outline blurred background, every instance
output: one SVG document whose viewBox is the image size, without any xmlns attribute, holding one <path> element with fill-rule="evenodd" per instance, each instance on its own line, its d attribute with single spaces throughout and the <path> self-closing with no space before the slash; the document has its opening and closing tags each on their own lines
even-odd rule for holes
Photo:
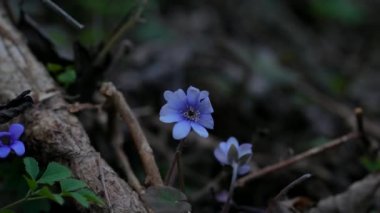
<svg viewBox="0 0 380 213">
<path fill-rule="evenodd" d="M 202 139 L 195 135 L 191 136 L 184 150 L 183 161 L 185 168 L 186 193 L 190 199 L 195 212 L 216 212 L 220 205 L 214 198 L 216 194 L 228 189 L 229 175 L 218 178 L 213 192 L 204 187 L 225 172 L 229 173 L 228 168 L 222 168 L 214 158 L 212 151 L 218 142 L 234 136 L 241 142 L 252 142 L 254 154 L 252 162 L 254 170 L 280 161 L 313 147 L 321 145 L 352 130 L 353 109 L 358 106 L 363 107 L 366 117 L 376 122 L 380 115 L 380 39 L 380 2 L 368 0 L 287 0 L 241 0 L 237 1 L 219 0 L 200 1 L 170 0 L 98 0 L 54 1 L 86 27 L 78 30 L 39 0 L 17 1 L 8 1 L 8 10 L 13 16 L 14 22 L 25 36 L 36 57 L 46 66 L 52 76 L 67 94 L 69 102 L 100 103 L 101 99 L 96 92 L 101 81 L 111 81 L 122 91 L 138 117 L 153 148 L 162 174 L 166 173 L 177 144 L 171 137 L 171 125 L 161 123 L 158 119 L 159 109 L 164 104 L 163 91 L 168 90 L 185 89 L 190 85 L 209 91 L 214 110 L 215 128 L 208 139 Z M 289 197 L 303 196 L 309 205 L 329 196 L 345 191 L 354 181 L 359 180 L 369 173 L 380 169 L 380 159 L 354 141 L 285 169 L 252 181 L 246 187 L 237 189 L 234 200 L 239 205 L 265 210 L 270 201 L 279 191 L 296 178 L 310 172 L 314 177 L 290 191 Z M 106 111 L 85 110 L 78 113 L 96 148 L 109 163 L 123 175 L 109 143 L 110 133 Z M 0 197 L 8 194 L 17 178 L 12 178 L 23 166 L 9 166 L 0 161 Z M 125 124 L 119 122 L 125 139 L 124 148 L 137 174 L 143 180 L 143 171 Z M 122 27 L 128 28 L 111 46 L 106 47 Z M 379 135 L 372 135 L 375 142 Z"/>
</svg>

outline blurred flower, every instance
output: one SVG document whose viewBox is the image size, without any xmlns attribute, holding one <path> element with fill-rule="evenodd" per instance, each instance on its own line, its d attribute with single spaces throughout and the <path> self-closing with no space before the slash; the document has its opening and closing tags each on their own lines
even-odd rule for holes
<svg viewBox="0 0 380 213">
<path fill-rule="evenodd" d="M 164 97 L 167 102 L 160 110 L 160 121 L 167 123 L 171 123 L 176 122 L 173 129 L 173 138 L 177 139 L 177 140 L 185 138 L 189 133 L 192 128 L 197 134 L 203 137 L 208 137 L 208 133 L 206 128 L 213 129 L 214 123 L 211 113 L 213 113 L 213 109 L 209 97 L 209 93 L 206 91 L 201 91 L 194 87 L 190 86 L 187 90 L 187 95 L 181 88 L 174 92 L 170 91 L 164 91 Z"/>
<path fill-rule="evenodd" d="M 216 194 L 216 197 L 215 197 L 218 202 L 223 203 L 227 202 L 229 195 L 228 191 L 224 190 Z"/>
<path fill-rule="evenodd" d="M 12 149 L 15 153 L 17 154 L 15 155 L 22 156 L 25 152 L 25 147 L 22 141 L 19 140 L 20 136 L 23 134 L 24 130 L 24 126 L 21 124 L 15 123 L 17 124 L 12 124 L 9 129 L 9 131 L 0 132 L 0 158 L 4 158 L 8 156 Z"/>
<path fill-rule="evenodd" d="M 229 165 L 233 167 L 233 168 L 237 168 L 237 171 L 239 175 L 243 175 L 249 172 L 250 171 L 250 167 L 248 163 L 252 155 L 252 145 L 247 143 L 246 143 L 239 145 L 237 139 L 233 137 L 231 137 L 226 141 L 228 142 L 221 142 L 218 146 L 214 151 L 214 154 L 217 160 L 223 165 Z"/>
</svg>

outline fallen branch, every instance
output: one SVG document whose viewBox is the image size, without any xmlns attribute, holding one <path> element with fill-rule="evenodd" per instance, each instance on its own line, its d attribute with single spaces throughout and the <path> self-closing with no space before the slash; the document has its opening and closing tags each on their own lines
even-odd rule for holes
<svg viewBox="0 0 380 213">
<path fill-rule="evenodd" d="M 101 87 L 100 91 L 104 96 L 108 98 L 110 102 L 114 105 L 121 116 L 128 126 L 132 136 L 133 140 L 142 162 L 146 175 L 147 175 L 145 183 L 149 185 L 157 186 L 158 185 L 163 185 L 163 182 L 157 166 L 156 162 L 154 158 L 153 152 L 145 136 L 139 123 L 135 117 L 131 109 L 124 98 L 123 94 L 115 88 L 115 86 L 111 83 L 103 83 Z"/>
<path fill-rule="evenodd" d="M 247 175 L 238 179 L 237 184 L 238 188 L 243 186 L 248 182 L 252 180 L 268 174 L 271 173 L 281 170 L 301 161 L 305 159 L 316 155 L 336 147 L 348 142 L 352 140 L 360 138 L 360 134 L 356 132 L 352 132 L 329 142 L 325 144 L 308 150 L 283 161 L 277 163 L 266 167 L 257 171 L 253 171 Z"/>
<path fill-rule="evenodd" d="M 109 123 L 108 127 L 111 132 L 111 139 L 110 139 L 113 150 L 116 154 L 116 158 L 127 179 L 128 184 L 137 192 L 141 195 L 144 190 L 144 189 L 140 182 L 136 176 L 131 166 L 128 158 L 124 151 L 123 152 L 124 137 L 123 133 L 120 127 L 118 118 L 116 113 L 114 110 L 110 109 L 108 113 L 109 117 Z"/>
</svg>

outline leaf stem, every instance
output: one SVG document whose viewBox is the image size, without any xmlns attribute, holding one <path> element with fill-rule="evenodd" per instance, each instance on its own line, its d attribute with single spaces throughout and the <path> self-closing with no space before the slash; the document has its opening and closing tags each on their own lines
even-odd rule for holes
<svg viewBox="0 0 380 213">
<path fill-rule="evenodd" d="M 31 191 L 29 189 L 28 191 L 25 196 L 25 197 L 22 198 L 9 204 L 8 204 L 5 206 L 1 208 L 0 209 L 1 210 L 3 210 L 8 209 L 21 203 L 28 200 L 29 196 L 31 195 Z"/>
</svg>

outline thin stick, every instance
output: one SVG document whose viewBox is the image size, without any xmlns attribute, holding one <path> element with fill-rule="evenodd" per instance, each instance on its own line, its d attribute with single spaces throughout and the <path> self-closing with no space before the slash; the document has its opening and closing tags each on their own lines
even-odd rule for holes
<svg viewBox="0 0 380 213">
<path fill-rule="evenodd" d="M 273 199 L 275 200 L 279 200 L 283 198 L 288 192 L 289 190 L 293 188 L 297 185 L 303 182 L 307 179 L 309 179 L 312 175 L 308 173 L 309 174 L 305 174 L 295 180 L 289 184 L 277 194 L 277 196 Z"/>
<path fill-rule="evenodd" d="M 75 27 L 79 29 L 83 29 L 84 27 L 84 25 L 80 23 L 71 16 L 55 3 L 50 0 L 42 0 L 43 4 L 44 3 L 51 9 L 59 15 L 66 19 L 66 21 L 67 21 Z"/>
<path fill-rule="evenodd" d="M 139 7 L 131 18 L 117 30 L 115 34 L 110 37 L 112 38 L 109 39 L 96 57 L 93 64 L 95 65 L 99 65 L 103 60 L 107 54 L 116 43 L 116 42 L 120 40 L 123 35 L 131 28 L 135 25 L 140 18 L 141 15 L 144 10 L 147 0 L 141 0 Z"/>
<path fill-rule="evenodd" d="M 356 109 L 355 107 L 355 111 L 356 123 L 357 131 L 359 132 L 362 142 L 368 147 L 370 146 L 370 142 L 368 138 L 364 129 L 363 114 L 363 109 L 361 107 L 357 107 Z"/>
<path fill-rule="evenodd" d="M 108 193 L 108 189 L 106 188 L 105 179 L 102 166 L 101 165 L 101 159 L 100 155 L 98 155 L 97 162 L 99 171 L 101 178 L 101 180 L 103 188 L 107 203 L 108 207 L 110 211 L 110 213 L 113 213 L 113 211 L 112 207 Z"/>
<path fill-rule="evenodd" d="M 115 107 L 117 112 L 121 115 L 122 118 L 126 123 L 130 131 L 135 145 L 143 165 L 146 176 L 146 183 L 156 186 L 163 185 L 163 182 L 157 166 L 156 162 L 154 158 L 153 152 L 146 138 L 138 121 L 134 115 L 131 109 L 127 103 L 122 93 L 116 89 L 112 83 L 108 82 L 109 83 L 103 83 L 101 87 L 100 92 L 111 101 Z"/>
<path fill-rule="evenodd" d="M 14 13 L 13 13 L 10 5 L 9 0 L 3 0 L 3 6 L 11 22 L 15 25 L 17 24 L 17 20 Z"/>
<path fill-rule="evenodd" d="M 295 156 L 288 159 L 266 167 L 260 170 L 251 172 L 250 174 L 241 178 L 237 180 L 237 186 L 241 187 L 243 186 L 248 182 L 259 177 L 275 172 L 290 166 L 303 160 L 307 158 L 311 157 L 328 150 L 336 147 L 352 140 L 360 137 L 360 133 L 359 135 L 358 132 L 352 132 L 350 133 L 345 135 L 341 137 L 331 141 L 325 144 L 308 150 Z"/>
<path fill-rule="evenodd" d="M 127 182 L 131 185 L 131 187 L 141 195 L 143 193 L 144 189 L 131 167 L 130 162 L 127 155 L 126 154 L 123 150 L 124 137 L 120 128 L 119 122 L 116 116 L 116 114 L 114 110 L 109 110 L 108 114 L 110 119 L 109 122 L 109 128 L 112 132 L 111 133 L 111 144 L 116 154 L 117 161 L 119 162 L 120 166 L 124 173 L 127 178 Z"/>
</svg>

